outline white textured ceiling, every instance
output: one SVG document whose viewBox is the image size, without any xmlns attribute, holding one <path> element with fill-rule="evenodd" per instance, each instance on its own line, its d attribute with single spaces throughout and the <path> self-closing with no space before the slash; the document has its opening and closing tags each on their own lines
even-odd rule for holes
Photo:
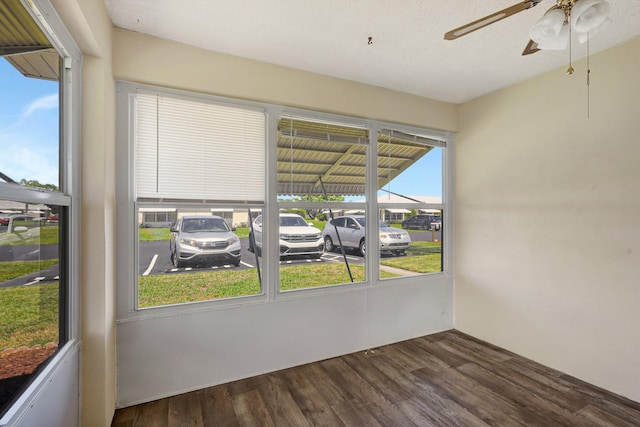
<svg viewBox="0 0 640 427">
<path fill-rule="evenodd" d="M 529 39 L 528 30 L 556 0 L 543 0 L 539 5 L 453 41 L 445 41 L 442 36 L 447 31 L 517 3 L 517 0 L 104 0 L 115 26 L 211 50 L 382 87 L 453 103 L 461 103 L 548 71 L 568 64 L 569 51 L 542 51 L 523 57 L 521 53 Z M 611 22 L 591 37 L 590 50 L 592 54 L 636 37 L 640 36 L 640 0 L 609 0 L 612 8 Z M 572 52 L 574 61 L 586 55 L 586 46 L 574 41 Z M 576 69 L 576 76 L 585 70 Z M 369 37 L 373 38 L 373 44 L 367 43 Z"/>
</svg>

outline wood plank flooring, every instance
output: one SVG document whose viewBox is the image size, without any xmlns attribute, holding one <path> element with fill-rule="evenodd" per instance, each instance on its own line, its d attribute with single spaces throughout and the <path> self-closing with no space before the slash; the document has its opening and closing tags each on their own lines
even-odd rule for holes
<svg viewBox="0 0 640 427">
<path fill-rule="evenodd" d="M 457 331 L 453 330 L 377 348 L 373 351 L 352 354 L 184 394 L 116 411 L 111 427 L 156 426 L 296 426 L 385 426 L 547 426 L 610 426 L 621 427 L 640 426 L 640 403 L 621 397 Z"/>
</svg>

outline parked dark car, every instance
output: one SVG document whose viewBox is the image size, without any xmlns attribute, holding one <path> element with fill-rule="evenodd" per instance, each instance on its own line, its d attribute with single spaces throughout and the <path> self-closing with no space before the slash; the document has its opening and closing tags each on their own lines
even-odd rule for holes
<svg viewBox="0 0 640 427">
<path fill-rule="evenodd" d="M 442 218 L 438 215 L 426 214 L 419 214 L 402 221 L 402 229 L 415 229 L 430 230 L 432 229 L 437 231 L 441 229 L 442 222 Z"/>
</svg>

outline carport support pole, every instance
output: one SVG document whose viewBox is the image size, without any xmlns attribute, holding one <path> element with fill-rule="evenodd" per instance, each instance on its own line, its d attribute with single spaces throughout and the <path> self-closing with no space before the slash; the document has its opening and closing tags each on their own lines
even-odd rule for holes
<svg viewBox="0 0 640 427">
<path fill-rule="evenodd" d="M 253 249 L 256 265 L 259 282 L 260 288 L 262 291 L 261 280 L 261 273 L 258 256 L 257 252 L 258 252 L 255 242 L 255 235 L 253 227 L 253 222 L 252 217 L 251 210 L 252 209 L 248 208 L 249 220 L 250 234 L 249 238 L 250 240 L 250 244 Z"/>
<path fill-rule="evenodd" d="M 350 279 L 353 284 L 354 281 L 346 255 L 344 247 L 343 247 L 339 231 L 333 220 L 334 219 L 333 214 L 331 208 L 329 208 L 329 212 L 332 225 L 333 224 L 343 257 Z M 319 179 L 325 199 L 328 203 L 328 198 L 321 176 Z"/>
</svg>

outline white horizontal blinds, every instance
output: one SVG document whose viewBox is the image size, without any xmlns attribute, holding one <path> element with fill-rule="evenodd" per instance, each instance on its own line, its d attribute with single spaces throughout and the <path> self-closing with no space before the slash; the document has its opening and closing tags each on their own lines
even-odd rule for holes
<svg viewBox="0 0 640 427">
<path fill-rule="evenodd" d="M 144 126 L 137 131 L 137 189 L 139 198 L 234 201 L 264 201 L 265 117 L 264 112 L 235 107 L 162 96 L 139 95 L 137 122 L 146 125 L 146 119 L 153 114 L 153 105 L 141 100 L 150 97 L 157 101 L 157 132 L 150 126 Z M 140 176 L 144 173 L 153 174 L 154 166 L 157 177 Z M 156 188 L 152 189 L 148 181 L 156 181 Z M 140 135 L 148 130 L 150 134 Z M 153 142 L 154 131 L 156 138 Z"/>
<path fill-rule="evenodd" d="M 137 192 L 139 196 L 144 195 L 144 197 L 157 194 L 158 189 L 157 176 L 157 156 L 158 152 L 157 147 L 158 142 L 157 133 L 157 96 L 148 96 L 140 95 L 135 98 L 135 131 L 136 153 L 135 158 L 136 168 Z"/>
</svg>

